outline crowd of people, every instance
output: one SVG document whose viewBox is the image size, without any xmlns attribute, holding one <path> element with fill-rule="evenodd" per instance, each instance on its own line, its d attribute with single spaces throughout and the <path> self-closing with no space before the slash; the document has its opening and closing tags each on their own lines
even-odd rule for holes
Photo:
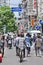
<svg viewBox="0 0 43 65">
<path fill-rule="evenodd" d="M 42 56 L 41 51 L 42 39 L 42 37 L 40 33 L 39 32 L 36 36 L 34 33 L 33 38 L 31 37 L 30 33 L 27 33 L 25 37 L 24 38 L 24 33 L 23 32 L 17 33 L 17 37 L 15 38 L 16 40 L 15 39 L 16 51 L 16 55 L 20 56 L 20 51 L 22 48 L 23 55 L 23 59 L 25 56 L 25 52 L 26 54 L 25 49 L 27 50 L 27 58 L 29 54 L 30 56 L 31 52 L 32 48 L 31 50 L 32 45 L 34 45 L 34 48 L 36 56 L 40 56 L 41 57 Z"/>
<path fill-rule="evenodd" d="M 24 50 L 27 50 L 27 58 L 28 56 L 29 55 L 31 54 L 31 52 L 32 49 L 31 48 L 34 43 L 34 48 L 36 56 L 38 56 L 38 54 L 41 58 L 42 54 L 41 56 L 41 50 L 42 38 L 41 34 L 37 34 L 37 37 L 34 33 L 33 38 L 31 36 L 29 32 L 28 31 L 24 37 L 24 32 L 22 30 L 21 32 L 17 32 L 17 34 L 12 38 L 11 39 L 11 35 L 8 34 L 7 39 L 6 37 L 7 47 L 9 47 L 10 50 L 12 47 L 12 42 L 13 44 L 16 48 L 16 56 L 19 56 L 20 58 L 21 59 L 21 57 L 25 58 L 25 55 L 26 51 Z M 4 54 L 4 50 L 5 40 L 5 36 L 3 34 L 0 38 L 0 54 L 1 52 L 3 57 Z M 3 51 L 2 53 L 1 51 L 1 47 Z M 20 60 L 20 61 L 21 61 L 21 60 Z"/>
</svg>

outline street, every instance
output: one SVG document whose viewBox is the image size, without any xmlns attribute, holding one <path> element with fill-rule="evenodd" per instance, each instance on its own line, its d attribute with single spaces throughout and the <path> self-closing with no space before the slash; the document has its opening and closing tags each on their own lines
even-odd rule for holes
<svg viewBox="0 0 43 65">
<path fill-rule="evenodd" d="M 43 0 L 0 0 L 0 65 L 43 65 Z M 12 47 L 12 49 L 8 49 L 11 48 Z M 4 54 L 4 58 L 3 56 Z M 23 58 L 23 62 L 22 60 Z M 15 46 L 17 47 L 14 47 Z M 8 47 L 10 48 L 7 48 Z"/>
<path fill-rule="evenodd" d="M 29 57 L 25 57 L 22 63 L 19 62 L 19 58 L 20 57 L 16 56 L 16 54 L 15 50 L 16 52 L 15 47 L 14 47 L 11 49 L 5 48 L 5 53 L 2 63 L 0 63 L 0 65 L 43 65 L 43 56 L 41 57 L 37 57 L 33 54 Z"/>
</svg>

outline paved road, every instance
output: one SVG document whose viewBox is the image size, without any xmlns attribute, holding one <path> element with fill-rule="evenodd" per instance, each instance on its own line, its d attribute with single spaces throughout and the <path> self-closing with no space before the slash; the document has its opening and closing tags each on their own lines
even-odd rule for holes
<svg viewBox="0 0 43 65">
<path fill-rule="evenodd" d="M 5 48 L 5 54 L 3 60 L 2 64 L 1 62 L 0 65 L 43 65 L 43 57 L 36 57 L 35 55 L 31 55 L 31 57 L 26 57 L 22 63 L 19 62 L 19 58 L 20 57 L 16 56 L 15 50 L 14 46 L 12 49 Z"/>
</svg>

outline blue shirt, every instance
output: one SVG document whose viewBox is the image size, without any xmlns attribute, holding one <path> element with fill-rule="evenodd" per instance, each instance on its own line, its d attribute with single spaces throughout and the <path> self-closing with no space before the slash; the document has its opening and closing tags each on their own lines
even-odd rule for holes
<svg viewBox="0 0 43 65">
<path fill-rule="evenodd" d="M 30 47 L 30 37 L 26 36 L 25 41 L 27 47 Z"/>
</svg>

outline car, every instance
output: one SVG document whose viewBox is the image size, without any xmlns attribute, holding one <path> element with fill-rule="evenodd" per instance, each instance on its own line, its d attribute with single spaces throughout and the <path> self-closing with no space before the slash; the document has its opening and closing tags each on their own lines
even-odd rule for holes
<svg viewBox="0 0 43 65">
<path fill-rule="evenodd" d="M 29 34 L 30 32 L 32 39 L 34 34 L 37 36 L 38 33 L 42 34 L 41 33 L 41 31 L 37 30 L 28 31 L 30 30 L 27 31 Z"/>
</svg>

